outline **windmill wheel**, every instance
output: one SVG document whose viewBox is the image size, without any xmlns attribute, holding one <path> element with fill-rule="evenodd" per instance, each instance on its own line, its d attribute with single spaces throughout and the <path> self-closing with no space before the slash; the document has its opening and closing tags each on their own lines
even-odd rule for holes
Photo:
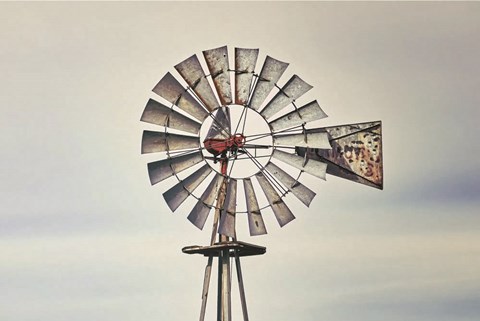
<svg viewBox="0 0 480 321">
<path fill-rule="evenodd" d="M 381 152 L 381 123 L 377 122 L 322 128 L 307 128 L 309 123 L 327 117 L 316 101 L 307 102 L 297 105 L 297 100 L 313 87 L 294 74 L 282 87 L 276 85 L 289 64 L 267 56 L 258 74 L 255 70 L 259 50 L 235 48 L 234 67 L 229 67 L 228 48 L 224 47 L 202 51 L 209 74 L 205 73 L 197 56 L 193 55 L 175 66 L 176 70 L 187 84 L 183 86 L 171 73 L 167 73 L 152 90 L 168 104 L 149 99 L 140 120 L 164 127 L 163 131 L 143 131 L 142 153 L 162 153 L 166 156 L 160 160 L 148 163 L 148 172 L 152 186 L 174 176 L 178 179 L 177 183 L 162 195 L 173 212 L 190 196 L 197 198 L 197 202 L 187 217 L 196 227 L 203 229 L 211 209 L 217 207 L 222 211 L 218 228 L 220 234 L 235 238 L 235 222 L 237 213 L 247 213 L 251 235 L 267 234 L 262 214 L 264 208 L 271 207 L 280 227 L 296 218 L 282 199 L 290 192 L 308 207 L 316 193 L 299 182 L 300 174 L 304 172 L 322 179 L 329 173 L 372 186 L 381 188 L 383 183 Z M 237 210 L 237 187 L 239 180 L 243 184 L 246 206 L 245 212 Z M 259 186 L 267 201 L 266 206 L 259 206 L 254 186 Z M 362 147 L 373 155 L 368 160 L 358 156 Z M 298 170 L 299 174 L 292 176 L 283 168 L 285 164 Z M 184 179 L 178 174 L 192 167 L 196 169 Z M 203 192 L 195 191 L 208 177 L 209 182 Z M 374 142 L 376 153 L 368 149 L 367 140 L 371 146 Z M 224 202 L 213 204 L 223 194 Z M 353 161 L 345 157 L 357 153 Z"/>
</svg>

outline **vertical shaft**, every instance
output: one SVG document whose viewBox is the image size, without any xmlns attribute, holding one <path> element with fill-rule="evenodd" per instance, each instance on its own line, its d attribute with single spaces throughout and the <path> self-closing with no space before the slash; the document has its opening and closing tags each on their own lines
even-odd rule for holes
<svg viewBox="0 0 480 321">
<path fill-rule="evenodd" d="M 218 290 L 217 313 L 217 321 L 231 321 L 231 298 L 230 265 L 230 259 L 229 250 L 227 249 L 219 253 L 218 262 L 219 267 L 218 274 Z M 217 201 L 217 207 L 220 208 L 220 215 L 226 215 L 223 210 L 226 194 L 227 179 L 225 179 Z M 227 175 L 228 158 L 224 154 L 221 163 L 221 171 L 222 175 Z M 227 236 L 219 234 L 219 242 L 227 242 L 230 240 Z"/>
<path fill-rule="evenodd" d="M 219 265 L 218 288 L 218 294 L 217 317 L 218 321 L 231 321 L 231 290 L 230 267 L 230 254 L 228 249 L 222 251 L 219 256 Z M 228 241 L 228 237 L 220 234 L 220 242 L 224 242 Z"/>
<path fill-rule="evenodd" d="M 202 302 L 200 316 L 199 321 L 204 321 L 205 317 L 206 307 L 208 296 L 210 280 L 213 260 L 213 256 L 211 254 L 208 259 L 207 265 L 205 269 L 203 286 L 202 293 Z M 222 214 L 220 209 L 223 205 L 225 198 L 226 180 L 224 180 L 220 189 L 219 195 L 217 201 L 217 208 L 215 211 L 213 227 L 210 245 L 213 245 L 215 242 L 215 238 L 217 233 L 217 229 L 220 215 Z M 220 263 L 220 256 L 219 261 Z M 220 269 L 219 274 L 220 276 Z"/>
</svg>

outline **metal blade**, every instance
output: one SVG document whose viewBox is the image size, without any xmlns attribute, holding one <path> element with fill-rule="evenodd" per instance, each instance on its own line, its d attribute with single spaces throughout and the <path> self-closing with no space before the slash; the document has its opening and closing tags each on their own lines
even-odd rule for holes
<svg viewBox="0 0 480 321">
<path fill-rule="evenodd" d="M 212 171 L 211 167 L 207 163 L 199 169 L 182 181 L 178 182 L 178 183 L 163 194 L 165 200 L 170 209 L 174 212 L 186 199 L 204 180 Z"/>
<path fill-rule="evenodd" d="M 271 206 L 275 216 L 280 226 L 282 227 L 294 219 L 295 217 L 279 195 L 263 174 L 260 172 L 255 175 L 268 201 Z"/>
<path fill-rule="evenodd" d="M 294 167 L 312 175 L 320 178 L 325 180 L 326 174 L 327 164 L 321 162 L 316 160 L 305 158 L 292 154 L 287 153 L 279 150 L 274 150 L 272 157 L 284 162 Z"/>
<path fill-rule="evenodd" d="M 223 181 L 224 177 L 217 173 L 205 190 L 200 198 L 194 207 L 191 211 L 187 218 L 191 222 L 199 229 L 203 229 L 205 223 L 214 202 L 218 195 L 218 191 Z"/>
<path fill-rule="evenodd" d="M 209 50 L 202 51 L 211 75 L 220 100 L 221 105 L 227 105 L 232 103 L 231 89 L 229 68 L 228 53 L 227 46 Z"/>
<path fill-rule="evenodd" d="M 328 117 L 316 101 L 313 101 L 299 108 L 295 111 L 293 111 L 269 123 L 269 125 L 274 132 L 291 127 L 294 127 L 302 124 L 321 119 Z"/>
<path fill-rule="evenodd" d="M 295 75 L 290 78 L 290 79 L 274 97 L 265 107 L 261 113 L 266 119 L 272 118 L 271 117 L 301 96 L 308 91 L 314 87 L 305 82 L 299 77 Z"/>
<path fill-rule="evenodd" d="M 175 129 L 195 134 L 199 133 L 201 126 L 202 125 L 185 116 L 171 109 L 150 98 L 147 104 L 141 117 L 141 121 Z"/>
<path fill-rule="evenodd" d="M 186 90 L 170 73 L 167 73 L 154 88 L 152 91 L 156 93 L 171 103 L 174 104 L 201 122 L 209 115 L 205 110 Z"/>
<path fill-rule="evenodd" d="M 252 183 L 250 178 L 243 179 L 245 195 L 247 206 L 249 229 L 251 237 L 252 236 L 268 234 L 266 229 L 263 218 L 260 211 Z"/>
<path fill-rule="evenodd" d="M 304 156 L 306 152 L 308 158 L 317 159 L 327 163 L 327 173 L 333 175 L 376 188 L 383 189 L 383 159 L 382 142 L 381 121 L 330 127 L 325 128 L 313 129 L 310 131 L 325 131 L 330 135 L 331 150 L 296 148 L 297 154 Z"/>
<path fill-rule="evenodd" d="M 237 180 L 230 178 L 226 193 L 226 197 L 223 210 L 222 210 L 219 224 L 218 233 L 224 235 L 231 237 L 235 237 L 235 219 L 236 209 L 237 187 Z"/>
<path fill-rule="evenodd" d="M 307 131 L 304 133 L 284 135 L 273 135 L 273 144 L 276 146 L 280 145 L 285 146 L 294 146 L 312 148 L 331 149 L 330 143 L 328 138 L 328 134 L 325 132 L 312 133 Z"/>
<path fill-rule="evenodd" d="M 316 194 L 311 190 L 299 182 L 272 162 L 270 162 L 266 165 L 266 169 L 273 175 L 290 191 L 303 203 L 308 207 Z"/>
<path fill-rule="evenodd" d="M 147 153 L 162 152 L 169 150 L 179 150 L 184 149 L 199 148 L 200 144 L 199 137 L 186 136 L 173 134 L 162 132 L 151 131 L 145 130 L 142 137 L 142 149 L 141 153 L 143 154 Z"/>
<path fill-rule="evenodd" d="M 204 72 L 196 55 L 193 55 L 182 62 L 176 65 L 175 68 L 197 95 L 200 100 L 202 101 L 209 111 L 213 111 L 217 107 L 219 106 L 218 102 L 206 77 Z"/>
<path fill-rule="evenodd" d="M 173 157 L 158 161 L 154 162 L 148 163 L 148 171 L 151 183 L 153 185 L 182 171 L 202 161 L 203 160 L 203 156 L 201 152 L 196 152 L 176 157 Z"/>
<path fill-rule="evenodd" d="M 250 107 L 256 110 L 258 110 L 264 101 L 284 72 L 289 64 L 275 59 L 267 56 L 264 63 L 257 82 L 254 89 L 251 101 L 250 102 Z"/>
<path fill-rule="evenodd" d="M 230 112 L 229 107 L 223 106 L 218 108 L 214 117 L 214 120 L 207 134 L 206 139 L 226 139 L 230 137 L 231 127 Z"/>
<path fill-rule="evenodd" d="M 255 67 L 256 63 L 258 57 L 259 49 L 251 49 L 235 48 L 235 103 L 241 105 L 247 105 L 250 93 L 250 89 L 253 77 Z"/>
</svg>

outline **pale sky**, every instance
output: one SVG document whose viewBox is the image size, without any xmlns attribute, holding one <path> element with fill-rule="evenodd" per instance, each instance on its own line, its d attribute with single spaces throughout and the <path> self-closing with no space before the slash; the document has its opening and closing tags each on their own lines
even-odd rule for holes
<svg viewBox="0 0 480 321">
<path fill-rule="evenodd" d="M 239 217 L 238 232 L 242 240 L 268 247 L 266 255 L 242 260 L 250 320 L 409 321 L 472 321 L 480 319 L 480 200 L 478 124 L 480 117 L 480 3 L 254 3 L 0 3 L 0 140 L 3 153 L 0 159 L 0 320 L 12 321 L 76 321 L 95 320 L 112 321 L 195 320 L 199 314 L 202 279 L 206 259 L 181 253 L 182 246 L 208 243 L 209 231 L 198 231 L 186 218 L 189 208 L 171 214 L 161 194 L 176 181 L 150 186 L 146 166 L 156 155 L 140 155 L 141 133 L 147 126 L 138 120 L 156 82 L 179 62 L 203 50 L 228 45 L 231 55 L 234 47 L 260 48 L 258 68 L 266 55 L 291 63 L 280 84 L 296 73 L 315 87 L 305 95 L 305 103 L 316 98 L 329 117 L 321 122 L 324 126 L 378 120 L 383 122 L 385 189 L 381 191 L 330 176 L 324 181 L 306 176 L 304 183 L 318 194 L 307 211 L 290 195 L 286 200 L 298 219 L 281 229 L 269 211 L 264 212 L 268 236 L 248 237 L 246 220 Z M 213 281 L 206 319 L 215 320 L 215 285 Z M 233 290 L 234 320 L 242 319 L 235 281 Z"/>
</svg>

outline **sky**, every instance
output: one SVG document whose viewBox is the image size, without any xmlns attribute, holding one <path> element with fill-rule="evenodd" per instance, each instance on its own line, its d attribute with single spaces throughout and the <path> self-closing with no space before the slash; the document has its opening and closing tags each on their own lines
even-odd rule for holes
<svg viewBox="0 0 480 321">
<path fill-rule="evenodd" d="M 307 211 L 291 195 L 285 200 L 298 218 L 281 229 L 269 211 L 264 214 L 269 235 L 248 237 L 246 221 L 239 218 L 237 229 L 241 240 L 268 247 L 265 255 L 241 260 L 250 320 L 409 321 L 477 321 L 480 316 L 480 199 L 478 124 L 480 117 L 480 41 L 480 3 L 276 2 L 216 3 L 118 2 L 70 2 L 26 3 L 4 2 L 0 4 L 0 147 L 0 319 L 9 321 L 144 320 L 195 320 L 198 316 L 205 258 L 182 254 L 181 247 L 195 244 L 206 245 L 210 232 L 197 230 L 186 218 L 188 209 L 171 214 L 161 194 L 174 184 L 174 179 L 151 187 L 145 164 L 156 156 L 140 154 L 141 133 L 147 126 L 138 120 L 156 82 L 179 62 L 200 51 L 222 46 L 260 49 L 259 65 L 266 55 L 291 63 L 280 84 L 296 73 L 315 87 L 305 95 L 305 102 L 316 99 L 329 116 L 320 123 L 325 126 L 379 120 L 383 123 L 384 165 L 384 191 L 378 190 L 328 175 L 326 182 L 306 175 L 303 183 L 318 193 Z M 237 285 L 233 284 L 233 320 L 241 319 Z M 206 319 L 215 319 L 215 285 L 213 281 Z"/>
</svg>

